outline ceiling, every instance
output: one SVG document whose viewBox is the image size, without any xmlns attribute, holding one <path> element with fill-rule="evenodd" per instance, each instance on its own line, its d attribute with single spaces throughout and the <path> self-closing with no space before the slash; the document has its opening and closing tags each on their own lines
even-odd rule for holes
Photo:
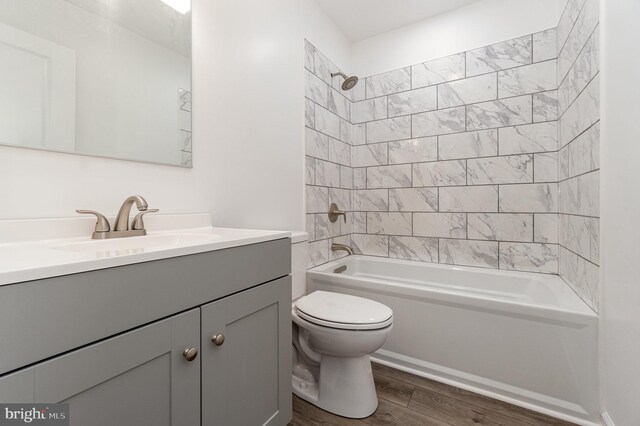
<svg viewBox="0 0 640 426">
<path fill-rule="evenodd" d="M 354 42 L 376 35 L 450 11 L 480 0 L 316 0 L 317 3 L 350 40 Z"/>
</svg>

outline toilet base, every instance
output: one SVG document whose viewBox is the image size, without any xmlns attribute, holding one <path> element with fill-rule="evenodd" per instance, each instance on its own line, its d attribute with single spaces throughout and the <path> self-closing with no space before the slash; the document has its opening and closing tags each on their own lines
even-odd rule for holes
<svg viewBox="0 0 640 426">
<path fill-rule="evenodd" d="M 357 357 L 335 357 L 323 355 L 320 365 L 320 377 L 318 381 L 312 381 L 298 376 L 294 373 L 292 380 L 294 394 L 326 411 L 345 417 L 358 419 L 367 417 L 374 413 L 378 405 L 378 401 L 373 377 L 369 355 Z"/>
</svg>

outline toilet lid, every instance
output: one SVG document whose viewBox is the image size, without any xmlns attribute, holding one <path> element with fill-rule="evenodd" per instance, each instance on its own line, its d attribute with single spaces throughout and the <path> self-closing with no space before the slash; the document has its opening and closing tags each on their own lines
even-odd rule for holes
<svg viewBox="0 0 640 426">
<path fill-rule="evenodd" d="M 376 329 L 385 327 L 391 324 L 393 312 L 390 308 L 378 302 L 364 298 L 344 294 L 321 291 L 316 291 L 302 298 L 296 302 L 296 309 L 299 315 L 306 320 L 317 324 L 336 328 L 351 329 Z"/>
</svg>

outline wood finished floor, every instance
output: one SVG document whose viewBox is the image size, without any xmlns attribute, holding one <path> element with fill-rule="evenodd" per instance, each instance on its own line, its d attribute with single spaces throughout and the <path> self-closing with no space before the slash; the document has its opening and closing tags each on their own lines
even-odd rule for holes
<svg viewBox="0 0 640 426">
<path fill-rule="evenodd" d="M 374 378 L 379 401 L 379 405 L 375 413 L 369 417 L 361 420 L 348 419 L 328 413 L 297 397 L 293 396 L 293 418 L 288 426 L 343 426 L 347 425 L 394 426 L 457 426 L 476 425 L 507 426 L 571 425 L 573 424 L 464 390 L 373 363 Z"/>
</svg>

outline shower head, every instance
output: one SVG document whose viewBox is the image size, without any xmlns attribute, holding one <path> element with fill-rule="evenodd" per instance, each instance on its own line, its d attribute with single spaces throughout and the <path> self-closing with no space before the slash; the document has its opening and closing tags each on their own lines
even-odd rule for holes
<svg viewBox="0 0 640 426">
<path fill-rule="evenodd" d="M 341 86 L 342 90 L 347 91 L 351 89 L 356 85 L 358 81 L 358 77 L 356 76 L 348 76 L 341 72 L 330 73 L 332 77 L 339 76 L 343 77 L 344 81 Z"/>
</svg>

